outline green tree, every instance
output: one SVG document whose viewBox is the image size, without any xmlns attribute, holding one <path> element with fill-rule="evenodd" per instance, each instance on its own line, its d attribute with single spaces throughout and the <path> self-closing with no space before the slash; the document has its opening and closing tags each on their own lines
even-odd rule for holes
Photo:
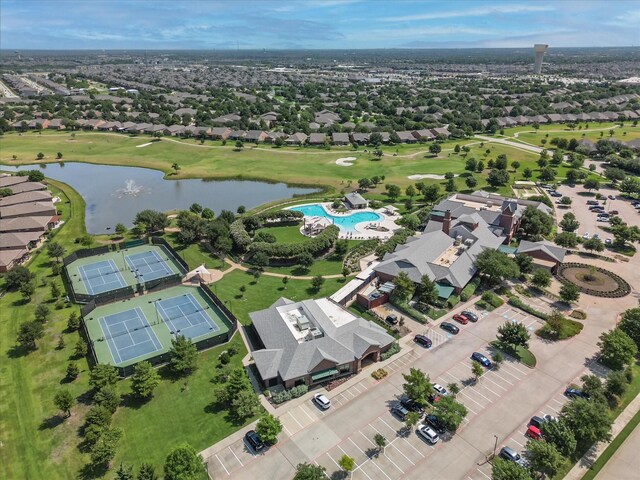
<svg viewBox="0 0 640 480">
<path fill-rule="evenodd" d="M 520 228 L 525 236 L 529 238 L 549 235 L 551 233 L 554 224 L 553 217 L 534 207 L 530 206 L 525 209 L 525 211 L 522 216 Z"/>
<path fill-rule="evenodd" d="M 411 431 L 417 424 L 421 419 L 421 415 L 419 412 L 415 412 L 411 411 L 406 415 L 405 420 L 405 425 L 408 431 Z"/>
<path fill-rule="evenodd" d="M 604 386 L 601 379 L 596 375 L 583 375 L 581 378 L 583 391 L 592 397 L 599 397 L 601 400 L 604 393 Z"/>
<path fill-rule="evenodd" d="M 182 335 L 177 335 L 171 342 L 171 348 L 169 352 L 170 357 L 169 364 L 172 371 L 180 376 L 188 375 L 197 369 L 197 348 L 191 341 L 191 340 Z"/>
<path fill-rule="evenodd" d="M 544 441 L 530 440 L 527 444 L 527 458 L 530 463 L 530 468 L 540 474 L 542 478 L 555 476 L 564 463 L 564 459 L 556 448 L 554 444 Z"/>
<path fill-rule="evenodd" d="M 428 275 L 423 275 L 419 287 L 419 300 L 426 304 L 433 305 L 437 301 L 438 297 L 438 292 L 436 283 L 430 279 Z"/>
<path fill-rule="evenodd" d="M 474 378 L 474 381 L 477 382 L 481 376 L 485 373 L 485 371 L 482 365 L 478 362 L 474 360 L 471 364 L 471 372 Z"/>
<path fill-rule="evenodd" d="M 437 143 L 434 143 L 429 146 L 429 151 L 432 155 L 437 156 L 442 150 L 441 146 Z"/>
<path fill-rule="evenodd" d="M 237 395 L 231 400 L 230 411 L 235 418 L 244 419 L 252 417 L 258 413 L 261 407 L 260 401 L 253 391 L 253 389 L 244 389 L 237 393 Z"/>
<path fill-rule="evenodd" d="M 67 390 L 59 390 L 54 397 L 54 405 L 60 410 L 65 413 L 67 418 L 71 416 L 71 409 L 75 401 L 73 395 Z"/>
<path fill-rule="evenodd" d="M 385 187 L 389 200 L 393 202 L 400 196 L 401 192 L 401 191 L 400 187 L 394 184 L 386 184 Z"/>
<path fill-rule="evenodd" d="M 378 433 L 374 436 L 374 442 L 380 451 L 384 454 L 385 447 L 387 446 L 387 440 L 382 434 Z"/>
<path fill-rule="evenodd" d="M 286 287 L 289 281 L 289 277 L 288 276 L 284 276 L 282 279 L 283 287 L 283 289 L 286 289 Z"/>
<path fill-rule="evenodd" d="M 50 316 L 50 310 L 48 306 L 44 304 L 40 304 L 36 307 L 34 315 L 36 321 L 38 321 L 42 323 L 46 323 L 48 320 Z"/>
<path fill-rule="evenodd" d="M 621 370 L 633 363 L 634 359 L 638 352 L 638 348 L 634 340 L 630 337 L 622 330 L 618 328 L 615 328 L 600 335 L 600 340 L 597 345 L 600 347 L 601 359 L 602 363 L 615 370 Z"/>
<path fill-rule="evenodd" d="M 81 358 L 87 355 L 88 351 L 88 347 L 86 342 L 81 338 L 79 338 L 74 348 L 74 356 L 77 358 Z"/>
<path fill-rule="evenodd" d="M 580 222 L 576 218 L 574 214 L 570 212 L 563 214 L 563 218 L 558 225 L 563 229 L 564 232 L 574 232 L 580 227 Z"/>
<path fill-rule="evenodd" d="M 589 446 L 597 442 L 610 440 L 610 434 L 612 421 L 608 407 L 600 402 L 579 398 L 567 403 L 562 407 L 560 418 L 573 433 L 579 444 L 584 447 Z"/>
<path fill-rule="evenodd" d="M 556 235 L 555 239 L 555 243 L 566 248 L 575 248 L 578 243 L 578 239 L 575 233 L 569 232 L 563 232 Z"/>
<path fill-rule="evenodd" d="M 323 276 L 319 275 L 312 277 L 311 283 L 312 287 L 316 292 L 319 291 L 325 282 L 325 280 Z"/>
<path fill-rule="evenodd" d="M 492 480 L 533 480 L 529 473 L 517 463 L 500 458 L 495 458 L 492 463 Z"/>
<path fill-rule="evenodd" d="M 147 209 L 137 213 L 134 219 L 134 224 L 149 234 L 156 232 L 164 232 L 164 229 L 169 226 L 170 222 L 166 214 L 162 212 Z"/>
<path fill-rule="evenodd" d="M 345 454 L 340 458 L 338 463 L 341 469 L 345 471 L 347 474 L 351 475 L 352 471 L 355 469 L 356 465 L 355 459 Z"/>
<path fill-rule="evenodd" d="M 61 293 L 60 287 L 58 285 L 54 280 L 51 284 L 50 289 L 51 296 L 53 300 L 57 300 L 60 297 Z"/>
<path fill-rule="evenodd" d="M 302 463 L 297 465 L 295 474 L 292 480 L 325 480 L 327 477 L 326 472 L 326 468 L 322 466 L 305 463 Z"/>
<path fill-rule="evenodd" d="M 565 302 L 569 304 L 578 300 L 580 293 L 579 288 L 575 285 L 570 283 L 566 283 L 561 286 L 559 294 L 561 299 Z"/>
<path fill-rule="evenodd" d="M 184 443 L 173 449 L 167 456 L 164 465 L 164 480 L 200 480 L 206 477 L 206 469 L 201 457 L 191 445 Z"/>
<path fill-rule="evenodd" d="M 66 250 L 62 245 L 56 242 L 50 242 L 47 246 L 47 252 L 49 256 L 55 258 L 57 263 L 58 262 L 59 262 L 61 257 L 65 254 Z"/>
<path fill-rule="evenodd" d="M 405 192 L 406 195 L 411 198 L 415 196 L 416 194 L 416 190 L 414 186 L 412 185 L 408 185 L 410 186 L 406 187 Z"/>
<path fill-rule="evenodd" d="M 67 366 L 66 373 L 66 378 L 72 381 L 76 379 L 78 377 L 79 373 L 79 368 L 75 362 L 70 362 Z"/>
<path fill-rule="evenodd" d="M 35 275 L 32 273 L 25 267 L 19 264 L 9 271 L 5 276 L 5 285 L 8 290 L 18 290 L 22 284 L 27 283 L 31 283 L 35 279 Z"/>
<path fill-rule="evenodd" d="M 439 189 L 439 185 L 435 184 L 426 186 L 423 190 L 423 194 L 425 202 L 429 203 L 433 203 L 438 200 L 440 194 Z"/>
<path fill-rule="evenodd" d="M 37 340 L 41 339 L 44 335 L 44 328 L 42 323 L 37 321 L 29 321 L 21 324 L 18 330 L 17 341 L 23 348 L 29 351 L 36 350 L 37 348 Z"/>
<path fill-rule="evenodd" d="M 513 169 L 515 173 L 519 168 L 521 166 L 520 162 L 516 161 L 512 161 L 514 162 L 511 162 L 511 166 Z"/>
<path fill-rule="evenodd" d="M 590 179 L 590 178 L 585 180 L 584 185 L 583 183 L 584 188 L 590 192 L 593 190 L 599 190 L 600 186 L 600 182 L 596 179 Z"/>
<path fill-rule="evenodd" d="M 467 408 L 450 396 L 444 396 L 434 405 L 434 413 L 436 417 L 442 421 L 448 431 L 455 432 L 459 427 L 468 413 Z"/>
<path fill-rule="evenodd" d="M 117 223 L 115 226 L 115 233 L 120 236 L 124 236 L 126 233 L 128 229 L 127 228 L 124 224 L 120 223 Z"/>
<path fill-rule="evenodd" d="M 94 395 L 93 400 L 93 404 L 102 406 L 109 410 L 111 413 L 115 413 L 121 401 L 121 397 L 115 386 L 110 385 L 100 388 Z"/>
<path fill-rule="evenodd" d="M 307 271 L 308 271 L 313 264 L 314 262 L 314 258 L 310 253 L 306 252 L 305 252 L 298 256 L 297 263 L 301 266 Z"/>
<path fill-rule="evenodd" d="M 29 281 L 29 282 L 22 283 L 19 287 L 19 291 L 21 295 L 26 302 L 29 302 L 35 292 L 35 285 L 33 281 Z"/>
<path fill-rule="evenodd" d="M 531 256 L 524 254 L 517 254 L 514 259 L 519 268 L 520 274 L 527 274 L 532 272 L 533 268 L 533 259 Z"/>
<path fill-rule="evenodd" d="M 498 187 L 506 185 L 509 183 L 510 177 L 507 171 L 505 170 L 492 169 L 487 177 L 487 182 L 493 187 Z"/>
<path fill-rule="evenodd" d="M 115 480 L 134 480 L 133 467 L 121 463 L 115 473 Z"/>
<path fill-rule="evenodd" d="M 256 426 L 256 432 L 266 444 L 271 445 L 277 443 L 277 437 L 282 432 L 283 426 L 279 419 L 269 413 L 260 418 Z"/>
<path fill-rule="evenodd" d="M 101 434 L 92 448 L 90 453 L 91 459 L 91 464 L 95 467 L 108 467 L 111 460 L 115 457 L 117 446 L 122 436 L 122 430 L 115 428 L 106 428 Z"/>
<path fill-rule="evenodd" d="M 155 470 L 154 466 L 149 463 L 143 462 L 140 466 L 138 473 L 135 480 L 158 480 Z"/>
<path fill-rule="evenodd" d="M 393 297 L 401 301 L 405 301 L 409 299 L 414 293 L 416 287 L 412 280 L 408 276 L 405 272 L 400 272 L 396 277 L 394 281 L 396 286 L 392 294 Z"/>
<path fill-rule="evenodd" d="M 542 268 L 540 268 L 535 270 L 531 280 L 532 284 L 540 288 L 545 288 L 550 286 L 552 277 L 549 271 Z"/>
<path fill-rule="evenodd" d="M 640 308 L 633 308 L 627 310 L 623 312 L 621 320 L 618 326 L 618 328 L 629 336 L 636 344 L 640 349 Z"/>
<path fill-rule="evenodd" d="M 467 178 L 466 176 L 465 182 L 466 186 L 470 189 L 474 189 L 477 186 L 478 182 L 476 178 L 472 176 L 468 176 Z"/>
<path fill-rule="evenodd" d="M 530 179 L 533 175 L 533 171 L 529 168 L 525 168 L 523 171 L 523 178 L 528 179 Z"/>
<path fill-rule="evenodd" d="M 625 372 L 621 371 L 612 371 L 607 377 L 606 383 L 604 389 L 604 393 L 606 397 L 613 400 L 621 398 L 624 394 L 628 388 L 628 384 L 626 378 Z"/>
<path fill-rule="evenodd" d="M 542 425 L 542 432 L 546 441 L 554 445 L 561 454 L 566 457 L 570 457 L 575 452 L 577 444 L 576 437 L 564 420 L 560 419 L 558 421 L 546 422 Z"/>
<path fill-rule="evenodd" d="M 504 362 L 505 360 L 504 356 L 499 350 L 495 350 L 491 355 L 495 370 L 499 370 L 501 366 Z"/>
<path fill-rule="evenodd" d="M 70 314 L 68 318 L 67 325 L 67 330 L 71 331 L 75 331 L 79 328 L 80 324 L 80 319 L 76 311 L 75 310 L 70 313 Z"/>
<path fill-rule="evenodd" d="M 583 247 L 591 252 L 595 251 L 598 252 L 602 252 L 605 248 L 605 246 L 603 242 L 598 238 L 592 238 L 594 237 L 584 240 L 583 245 Z"/>
<path fill-rule="evenodd" d="M 134 396 L 141 399 L 146 399 L 151 397 L 155 388 L 157 387 L 160 382 L 160 376 L 148 361 L 142 361 L 135 366 L 133 375 L 131 377 L 131 389 Z"/>
<path fill-rule="evenodd" d="M 429 376 L 425 374 L 422 370 L 411 367 L 409 373 L 403 375 L 405 382 L 403 385 L 403 391 L 410 399 L 422 405 L 427 405 L 429 397 L 433 391 L 433 388 Z"/>
<path fill-rule="evenodd" d="M 237 140 L 235 143 L 235 147 L 236 151 L 239 151 L 243 149 L 244 145 L 244 144 L 241 140 Z"/>
<path fill-rule="evenodd" d="M 174 171 L 174 174 L 178 174 L 177 173 L 181 168 L 178 163 L 174 162 L 175 163 L 172 163 L 171 167 Z"/>
<path fill-rule="evenodd" d="M 460 391 L 460 387 L 459 386 L 456 382 L 452 382 L 447 385 L 447 388 L 451 396 L 454 398 L 458 395 Z"/>
<path fill-rule="evenodd" d="M 115 386 L 119 378 L 117 370 L 114 366 L 107 364 L 98 364 L 90 371 L 89 385 L 96 391 L 108 386 Z"/>
<path fill-rule="evenodd" d="M 519 268 L 515 261 L 510 258 L 504 253 L 497 250 L 490 249 L 486 249 L 479 254 L 476 258 L 475 264 L 478 270 L 483 274 L 487 276 L 492 283 L 499 283 L 508 278 L 517 278 L 520 274 Z"/>
</svg>

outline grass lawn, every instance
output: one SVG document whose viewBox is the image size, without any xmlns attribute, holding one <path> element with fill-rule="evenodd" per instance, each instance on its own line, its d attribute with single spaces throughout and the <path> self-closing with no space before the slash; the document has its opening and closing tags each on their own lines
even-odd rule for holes
<svg viewBox="0 0 640 480">
<path fill-rule="evenodd" d="M 509 345 L 504 345 L 497 341 L 489 343 L 495 348 L 502 351 L 507 354 L 515 358 L 522 363 L 527 366 L 531 368 L 536 368 L 537 360 L 534 354 L 528 349 L 524 347 L 519 345 L 514 348 Z"/>
<path fill-rule="evenodd" d="M 344 285 L 344 279 L 327 279 L 320 290 L 316 291 L 312 289 L 310 280 L 302 280 L 290 279 L 286 286 L 282 282 L 281 278 L 262 275 L 256 284 L 254 278 L 250 273 L 237 270 L 226 275 L 219 281 L 211 285 L 212 289 L 217 296 L 227 303 L 231 310 L 244 325 L 250 325 L 249 312 L 267 308 L 280 297 L 285 297 L 294 301 L 298 301 L 310 298 L 319 298 L 329 296 Z M 240 287 L 244 285 L 247 289 L 244 293 L 240 291 Z"/>
<path fill-rule="evenodd" d="M 90 405 L 78 401 L 73 407 L 71 417 L 61 422 L 52 398 L 59 389 L 68 389 L 79 401 L 88 390 L 89 367 L 84 358 L 76 360 L 80 370 L 79 378 L 70 383 L 64 383 L 65 371 L 79 337 L 78 332 L 66 332 L 67 319 L 76 306 L 57 309 L 50 296 L 50 287 L 42 283 L 55 281 L 62 288 L 61 279 L 51 276 L 51 263 L 45 251 L 39 250 L 27 266 L 36 276 L 36 291 L 29 303 L 24 304 L 19 292 L 9 292 L 0 298 L 0 350 L 3 356 L 0 366 L 0 428 L 2 444 L 0 451 L 0 479 L 64 480 L 78 477 L 82 468 L 88 461 L 88 456 L 77 449 L 81 440 L 77 432 Z M 124 435 L 119 446 L 115 466 L 121 461 L 136 464 L 143 460 L 153 462 L 160 473 L 164 457 L 178 442 L 187 441 L 197 449 L 202 449 L 241 427 L 230 422 L 225 412 L 211 409 L 214 368 L 219 352 L 227 347 L 222 346 L 199 355 L 200 368 L 187 380 L 187 388 L 183 390 L 184 382 L 162 381 L 153 398 L 146 405 L 120 407 L 114 417 L 114 425 L 123 429 Z M 52 192 L 63 200 L 57 205 L 65 224 L 53 234 L 55 240 L 65 246 L 69 252 L 79 247 L 73 240 L 86 234 L 84 226 L 84 203 L 81 197 L 69 187 L 57 182 L 49 181 Z M 38 349 L 26 354 L 15 346 L 18 329 L 21 323 L 32 319 L 37 305 L 46 302 L 52 313 L 45 327 L 45 337 L 38 342 Z M 235 339 L 240 351 L 233 359 L 237 364 L 246 352 L 237 334 Z M 121 381 L 119 387 L 123 393 L 130 391 L 128 381 Z M 59 339 L 63 337 L 65 345 L 59 349 Z"/>
<path fill-rule="evenodd" d="M 232 145 L 223 146 L 214 142 L 206 142 L 201 146 L 198 141 L 167 138 L 140 149 L 135 146 L 150 142 L 150 138 L 117 134 L 77 132 L 73 138 L 70 132 L 42 131 L 42 133 L 30 132 L 19 135 L 15 132 L 8 133 L 0 138 L 0 162 L 8 164 L 39 163 L 35 157 L 40 151 L 45 155 L 44 162 L 56 161 L 55 152 L 63 152 L 65 162 L 76 161 L 103 164 L 134 166 L 158 169 L 170 174 L 172 163 L 177 162 L 182 168 L 174 178 L 234 178 L 257 179 L 318 186 L 327 185 L 339 190 L 345 188 L 351 180 L 353 186 L 359 178 L 385 175 L 385 182 L 406 186 L 415 182 L 407 178 L 409 175 L 430 173 L 443 174 L 449 171 L 463 174 L 465 161 L 462 156 L 450 153 L 455 145 L 476 142 L 472 140 L 447 141 L 442 144 L 443 152 L 436 158 L 428 154 L 428 145 L 413 145 L 386 147 L 388 154 L 381 160 L 372 160 L 367 153 L 347 149 L 333 149 L 329 150 L 310 148 L 293 149 L 287 148 L 277 149 L 268 145 L 248 146 L 241 151 L 235 151 Z M 504 145 L 492 145 L 491 159 L 503 152 L 508 154 L 510 160 L 535 161 L 536 155 Z M 356 158 L 353 166 L 347 167 L 336 165 L 334 160 L 344 156 L 352 156 Z M 457 179 L 458 188 L 463 188 L 463 179 Z M 391 155 L 396 149 L 399 153 L 397 157 Z M 482 189 L 484 182 L 480 180 L 478 187 Z M 432 184 L 436 180 L 424 180 Z M 477 158 L 479 152 L 472 150 Z M 384 190 L 382 184 L 377 190 Z"/>
<path fill-rule="evenodd" d="M 194 269 L 204 264 L 206 268 L 225 270 L 229 268 L 229 265 L 221 259 L 217 257 L 210 252 L 201 244 L 193 244 L 186 246 L 180 244 L 177 240 L 177 234 L 171 234 L 169 235 L 165 235 L 165 237 L 178 253 L 187 263 L 190 269 Z"/>
<path fill-rule="evenodd" d="M 266 227 L 258 229 L 255 233 L 264 232 L 275 236 L 277 243 L 302 243 L 309 239 L 302 234 L 300 232 L 301 225 L 293 225 L 291 226 L 282 226 Z"/>
</svg>

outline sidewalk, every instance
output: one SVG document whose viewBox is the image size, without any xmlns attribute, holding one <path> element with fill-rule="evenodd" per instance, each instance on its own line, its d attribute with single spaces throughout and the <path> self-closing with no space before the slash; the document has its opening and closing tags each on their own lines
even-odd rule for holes
<svg viewBox="0 0 640 480">
<path fill-rule="evenodd" d="M 595 462 L 608 446 L 610 442 L 600 442 L 590 448 L 580 460 L 565 477 L 565 480 L 580 480 L 588 471 L 591 466 Z M 627 424 L 640 409 L 640 395 L 634 399 L 616 419 L 612 427 L 612 440 L 616 437 Z"/>
</svg>

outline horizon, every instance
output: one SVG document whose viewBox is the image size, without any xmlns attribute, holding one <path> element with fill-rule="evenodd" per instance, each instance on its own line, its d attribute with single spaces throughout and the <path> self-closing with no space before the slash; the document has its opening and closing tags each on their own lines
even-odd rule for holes
<svg viewBox="0 0 640 480">
<path fill-rule="evenodd" d="M 634 0 L 552 1 L 457 0 L 446 2 L 407 0 L 391 2 L 359 0 L 278 0 L 202 1 L 186 0 L 179 2 L 140 0 L 98 0 L 90 2 L 75 0 L 33 0 L 29 1 L 3 0 L 0 12 L 0 42 L 3 50 L 81 51 L 86 50 L 183 50 L 191 51 L 214 50 L 359 50 L 478 49 L 527 48 L 536 43 L 547 43 L 553 48 L 592 48 L 633 47 L 640 44 L 640 4 Z M 32 33 L 35 24 L 38 30 L 37 34 Z"/>
</svg>

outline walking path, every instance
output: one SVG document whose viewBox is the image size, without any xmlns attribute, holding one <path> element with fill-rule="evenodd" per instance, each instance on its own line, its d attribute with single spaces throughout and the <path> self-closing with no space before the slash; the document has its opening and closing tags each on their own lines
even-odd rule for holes
<svg viewBox="0 0 640 480">
<path fill-rule="evenodd" d="M 588 471 L 588 470 L 604 451 L 611 442 L 600 442 L 590 448 L 568 474 L 566 475 L 564 480 L 580 480 Z M 616 437 L 633 417 L 640 409 L 640 395 L 634 399 L 616 419 L 612 427 L 612 440 Z M 620 477 L 608 477 L 601 473 L 598 478 L 622 478 Z"/>
<path fill-rule="evenodd" d="M 226 274 L 234 270 L 238 270 L 246 272 L 252 270 L 247 267 L 233 261 L 228 258 L 224 258 L 224 261 L 231 267 L 228 269 L 223 271 L 215 270 L 209 270 L 211 273 L 216 272 L 220 272 L 219 278 L 213 281 L 216 281 L 222 278 Z M 312 280 L 315 276 L 300 276 L 290 275 L 272 272 L 264 271 L 262 274 L 266 276 L 281 278 L 287 277 L 291 279 L 300 280 Z M 343 274 L 333 274 L 331 275 L 322 275 L 323 278 L 328 279 L 332 279 L 343 278 Z M 350 276 L 354 276 L 360 272 L 356 272 L 349 275 Z"/>
</svg>

